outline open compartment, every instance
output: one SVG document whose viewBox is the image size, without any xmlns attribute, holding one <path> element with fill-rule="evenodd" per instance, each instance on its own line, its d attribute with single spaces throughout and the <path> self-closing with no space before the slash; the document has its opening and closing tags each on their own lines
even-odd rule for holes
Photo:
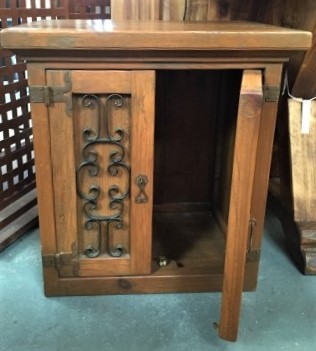
<svg viewBox="0 0 316 351">
<path fill-rule="evenodd" d="M 237 113 L 242 71 L 238 70 L 157 70 L 156 81 L 155 157 L 154 174 L 153 256 L 154 264 L 153 271 L 169 274 L 211 275 L 223 273 L 225 249 L 225 240 L 230 198 L 230 192 Z"/>
</svg>

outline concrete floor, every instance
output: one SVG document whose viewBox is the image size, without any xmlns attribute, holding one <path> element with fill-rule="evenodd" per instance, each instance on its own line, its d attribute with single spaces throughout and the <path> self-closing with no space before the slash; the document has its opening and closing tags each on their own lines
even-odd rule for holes
<svg viewBox="0 0 316 351">
<path fill-rule="evenodd" d="M 69 351 L 73 350 L 106 351 L 155 351 L 161 350 L 180 351 L 195 350 L 199 351 L 260 350 L 268 351 L 272 350 L 307 351 L 316 350 L 316 277 L 307 277 L 300 274 L 287 255 L 282 240 L 282 230 L 276 218 L 269 214 L 266 221 L 259 284 L 256 292 L 244 294 L 239 336 L 237 343 L 231 343 L 220 340 L 212 326 L 212 322 L 218 321 L 220 294 L 201 293 L 197 294 L 136 295 L 128 296 L 72 297 L 45 298 L 43 294 L 38 230 L 34 230 L 0 254 L 0 350 L 17 351 Z"/>
</svg>

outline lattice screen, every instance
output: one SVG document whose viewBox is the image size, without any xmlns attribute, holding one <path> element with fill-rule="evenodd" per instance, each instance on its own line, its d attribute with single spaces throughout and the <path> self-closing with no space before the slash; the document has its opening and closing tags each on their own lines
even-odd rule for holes
<svg viewBox="0 0 316 351">
<path fill-rule="evenodd" d="M 29 101 L 27 75 L 25 62 L 14 55 L 9 50 L 0 50 L 0 251 L 37 223 L 36 195 L 35 190 L 35 174 L 31 115 Z M 68 18 L 68 0 L 0 0 L 0 27 L 4 28 L 43 19 Z"/>
<path fill-rule="evenodd" d="M 35 186 L 35 175 L 31 116 L 29 100 L 26 66 L 23 60 L 19 59 L 9 51 L 0 49 L 0 250 L 5 247 L 8 240 L 13 241 L 12 236 L 17 237 L 17 233 L 22 234 L 28 227 L 29 223 L 33 223 L 37 213 L 34 207 L 36 203 Z M 110 0 L 0 0 L 0 29 L 21 24 L 45 19 L 68 18 L 89 19 L 110 18 Z M 17 225 L 18 218 L 24 217 Z"/>
<path fill-rule="evenodd" d="M 0 136 L 0 157 L 1 181 L 0 188 L 1 200 L 0 209 L 3 208 L 34 186 L 34 163 L 30 107 L 28 93 L 26 68 L 25 63 L 10 52 L 6 50 L 1 50 L 0 87 L 0 123 L 1 127 Z M 4 28 L 23 23 L 40 20 L 46 18 L 66 17 L 68 10 L 68 3 L 63 0 L 0 0 L 1 23 L 1 27 Z"/>
<path fill-rule="evenodd" d="M 71 0 L 69 6 L 69 18 L 74 19 L 110 19 L 110 0 Z"/>
</svg>

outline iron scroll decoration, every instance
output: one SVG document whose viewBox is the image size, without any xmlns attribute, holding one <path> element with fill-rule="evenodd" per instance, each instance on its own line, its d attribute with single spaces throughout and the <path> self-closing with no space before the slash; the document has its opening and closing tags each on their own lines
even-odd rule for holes
<svg viewBox="0 0 316 351">
<path fill-rule="evenodd" d="M 87 257 L 92 258 L 98 257 L 102 252 L 102 247 L 106 247 L 107 253 L 113 257 L 121 257 L 124 252 L 124 248 L 122 244 L 118 244 L 112 249 L 110 237 L 111 233 L 110 226 L 114 225 L 116 229 L 122 229 L 124 225 L 123 217 L 124 209 L 124 200 L 130 196 L 130 179 L 131 175 L 130 166 L 125 163 L 125 148 L 122 142 L 125 133 L 122 128 L 117 128 L 112 136 L 109 130 L 109 105 L 110 101 L 114 101 L 114 105 L 118 108 L 122 107 L 124 103 L 123 96 L 119 94 L 111 94 L 107 96 L 104 113 L 102 114 L 101 106 L 99 97 L 95 95 L 84 95 L 82 98 L 82 107 L 96 109 L 97 121 L 97 129 L 85 128 L 82 133 L 84 144 L 81 153 L 82 161 L 76 172 L 77 188 L 77 192 L 80 198 L 84 200 L 83 211 L 86 219 L 85 224 L 86 230 L 97 229 L 97 247 L 88 244 L 84 249 L 84 253 Z M 113 185 L 108 189 L 109 207 L 115 213 L 105 216 L 93 213 L 98 209 L 98 199 L 101 193 L 100 187 L 96 184 L 92 184 L 86 193 L 80 187 L 79 181 L 81 173 L 86 172 L 92 178 L 98 176 L 100 169 L 100 165 L 98 161 L 98 155 L 92 147 L 102 144 L 111 145 L 115 148 L 109 155 L 109 164 L 107 168 L 107 173 L 111 176 L 115 177 L 121 172 L 125 172 L 128 178 L 127 183 L 127 188 L 122 190 L 119 186 Z M 101 126 L 101 119 L 104 118 L 103 128 Z M 102 241 L 106 238 L 106 244 Z M 101 134 L 101 128 L 104 130 Z"/>
</svg>

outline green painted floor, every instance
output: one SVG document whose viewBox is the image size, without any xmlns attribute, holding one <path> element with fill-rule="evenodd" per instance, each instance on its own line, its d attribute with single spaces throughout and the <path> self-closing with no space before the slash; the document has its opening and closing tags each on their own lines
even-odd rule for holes
<svg viewBox="0 0 316 351">
<path fill-rule="evenodd" d="M 295 267 L 285 251 L 281 227 L 278 221 L 273 215 L 269 214 L 266 219 L 262 258 L 257 292 L 244 294 L 239 336 L 237 343 L 231 343 L 220 340 L 212 326 L 213 321 L 218 321 L 220 294 L 199 293 L 195 294 L 180 294 L 47 298 L 43 295 L 39 237 L 38 230 L 34 230 L 0 254 L 0 350 L 17 351 L 31 351 L 35 350 L 50 351 L 70 351 L 75 350 L 104 351 L 158 351 L 162 350 L 179 351 L 195 350 L 199 351 L 260 350 L 316 351 L 316 277 L 303 276 Z"/>
</svg>

